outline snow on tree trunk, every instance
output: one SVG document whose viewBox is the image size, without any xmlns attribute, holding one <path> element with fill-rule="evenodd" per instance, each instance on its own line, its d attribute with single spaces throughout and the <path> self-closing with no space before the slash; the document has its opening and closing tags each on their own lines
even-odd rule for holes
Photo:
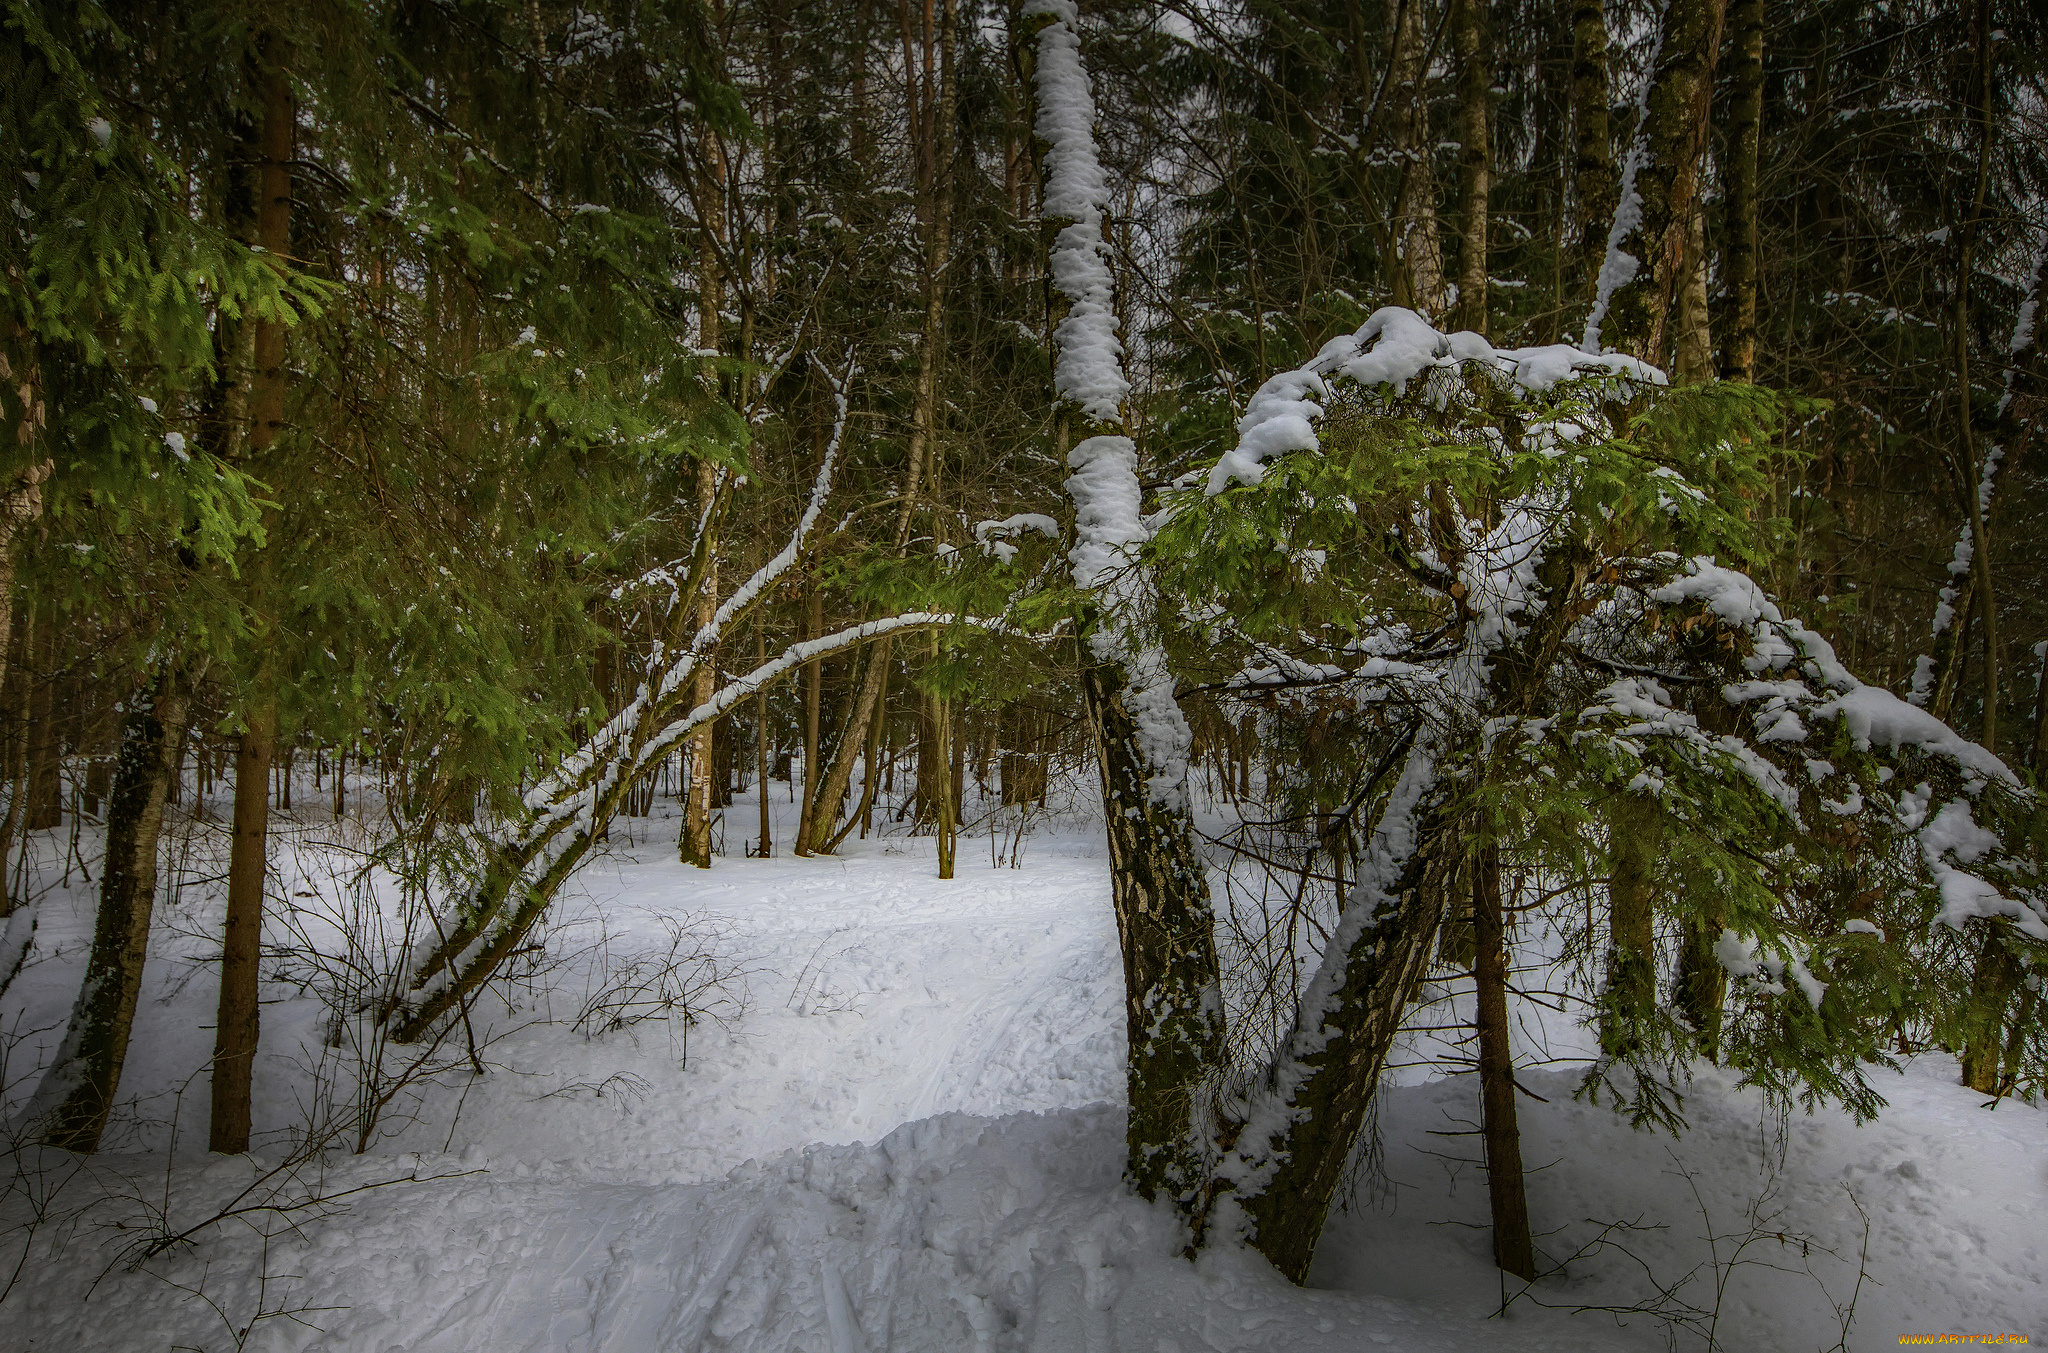
<svg viewBox="0 0 2048 1353">
<path fill-rule="evenodd" d="M 1168 1197 L 1199 1229 L 1214 1153 L 1209 1090 L 1224 1061 L 1223 1017 L 1212 902 L 1184 793 L 1192 734 L 1176 701 L 1164 652 L 1143 633 L 1159 605 L 1150 578 L 1131 557 L 1146 538 L 1135 445 L 1123 432 L 1122 405 L 1131 389 L 1122 367 L 1105 219 L 1109 197 L 1094 138 L 1094 104 L 1080 50 L 1077 10 L 1071 0 L 1033 0 L 1026 13 L 1041 24 L 1036 43 L 1037 134 L 1045 143 L 1044 214 L 1063 221 L 1048 256 L 1053 286 L 1069 307 L 1054 332 L 1056 395 L 1078 410 L 1086 436 L 1069 452 L 1066 489 L 1075 506 L 1074 582 L 1094 595 L 1081 620 L 1090 663 L 1082 681 L 1087 720 L 1098 755 L 1111 869 L 1112 896 L 1124 961 L 1128 1044 L 1128 1175 L 1141 1196 Z"/>
</svg>

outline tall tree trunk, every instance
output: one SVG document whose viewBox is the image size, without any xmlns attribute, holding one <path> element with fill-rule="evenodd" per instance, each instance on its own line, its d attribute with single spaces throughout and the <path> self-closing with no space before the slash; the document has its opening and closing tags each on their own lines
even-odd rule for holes
<svg viewBox="0 0 2048 1353">
<path fill-rule="evenodd" d="M 1403 165 L 1393 220 L 1395 255 L 1390 261 L 1390 287 L 1396 304 L 1410 307 L 1435 320 L 1443 314 L 1444 276 L 1437 212 L 1437 189 L 1434 161 L 1435 139 L 1432 132 L 1427 94 L 1432 26 L 1425 20 L 1425 0 L 1397 0 L 1392 18 L 1390 89 L 1394 110 L 1394 148 Z"/>
<path fill-rule="evenodd" d="M 803 785 L 798 829 L 793 849 L 798 857 L 813 854 L 810 843 L 821 779 L 817 763 L 820 751 L 822 688 L 822 663 L 814 658 L 804 668 Z M 823 635 L 822 596 L 814 579 L 808 589 L 808 637 L 815 639 Z"/>
<path fill-rule="evenodd" d="M 1729 17 L 1738 61 L 1725 167 L 1723 272 L 1730 300 L 1720 371 L 1724 379 L 1746 382 L 1755 381 L 1757 328 L 1758 248 L 1758 173 L 1764 75 L 1764 0 L 1734 0 Z"/>
<path fill-rule="evenodd" d="M 728 169 L 722 140 L 707 127 L 700 141 L 708 170 L 696 203 L 701 225 L 699 247 L 699 346 L 704 352 L 722 351 L 723 263 Z M 712 865 L 711 808 L 715 729 L 708 723 L 698 729 L 688 743 L 688 778 L 683 827 L 678 843 L 680 861 L 708 870 Z M 709 572 L 697 596 L 695 622 L 700 629 L 711 623 L 717 603 L 716 543 L 711 546 Z M 713 528 L 712 504 L 719 490 L 719 470 L 707 459 L 698 466 L 697 499 L 708 529 Z M 699 705 L 709 701 L 716 686 L 716 660 L 708 656 L 695 673 L 695 696 Z"/>
<path fill-rule="evenodd" d="M 1607 307 L 1603 316 L 1597 309 L 1589 336 L 1609 350 L 1624 352 L 1661 366 L 1669 362 L 1682 289 L 1690 275 L 1690 242 L 1694 203 L 1708 138 L 1710 101 L 1726 0 L 1672 0 L 1666 10 L 1656 69 L 1645 101 L 1642 126 L 1638 129 L 1635 172 L 1624 188 L 1627 198 L 1617 209 L 1618 240 L 1612 233 L 1602 266 Z M 1621 213 L 1633 212 L 1633 226 Z"/>
<path fill-rule="evenodd" d="M 251 1097 L 253 1065 L 259 1038 L 259 962 L 266 872 L 270 773 L 277 733 L 276 669 L 269 560 L 261 553 L 246 568 L 254 621 L 252 666 L 241 712 L 244 728 L 237 747 L 224 943 L 211 1082 L 210 1150 L 237 1154 L 248 1149 L 252 1118 Z M 273 258 L 284 258 L 288 253 L 295 112 L 285 67 L 290 54 L 281 40 L 265 34 L 245 58 L 249 82 L 262 110 L 251 163 L 245 172 L 246 236 Z M 246 429 L 230 428 L 242 441 L 240 460 L 260 474 L 285 420 L 286 329 L 275 320 L 251 319 L 250 366 L 230 376 L 246 383 Z"/>
<path fill-rule="evenodd" d="M 57 654 L 54 619 L 47 604 L 31 620 L 23 653 L 28 657 L 23 673 L 28 712 L 24 790 L 27 831 L 55 829 L 62 824 L 61 735 L 57 720 L 56 677 Z"/>
<path fill-rule="evenodd" d="M 1502 1269 L 1531 1282 L 1536 1276 L 1520 1144 L 1508 1010 L 1509 959 L 1497 848 L 1487 847 L 1473 860 L 1472 897 L 1476 952 L 1474 968 L 1480 1079 L 1495 1263 Z"/>
<path fill-rule="evenodd" d="M 765 858 L 772 857 L 772 827 L 769 797 L 770 771 L 768 723 L 769 709 L 765 689 L 757 698 L 755 715 L 756 727 L 757 792 L 759 819 L 758 857 Z M 765 630 L 762 622 L 756 621 L 757 667 L 766 663 Z"/>
<path fill-rule="evenodd" d="M 2005 1012 L 2025 974 L 2021 962 L 2012 954 L 2002 933 L 2007 923 L 2001 918 L 1986 920 L 1984 937 L 1973 972 L 1971 990 L 1965 1012 L 1964 1043 L 1961 1053 L 1961 1083 L 1977 1093 L 1996 1095 L 2000 1092 L 2001 1066 L 2006 1034 Z"/>
<path fill-rule="evenodd" d="M 1603 1054 L 1623 1060 L 1639 1050 L 1641 1023 L 1654 1011 L 1656 1003 L 1656 968 L 1654 938 L 1655 889 L 1654 872 L 1658 856 L 1661 814 L 1653 798 L 1624 791 L 1608 806 L 1610 930 L 1605 993 L 1602 1000 L 1600 1035 Z"/>
<path fill-rule="evenodd" d="M 141 984 L 157 876 L 157 856 L 166 792 L 187 718 L 188 699 L 183 675 L 170 667 L 158 670 L 148 690 L 134 697 L 124 729 L 108 814 L 108 834 L 94 934 L 82 987 L 53 1065 L 45 1072 L 23 1120 L 51 1145 L 85 1153 L 96 1150 L 120 1081 Z"/>
<path fill-rule="evenodd" d="M 1488 332 L 1488 203 L 1491 180 L 1490 107 L 1493 78 L 1492 48 L 1488 31 L 1489 0 L 1453 0 L 1454 41 L 1458 60 L 1458 120 L 1460 143 L 1460 230 L 1458 296 L 1452 327 L 1484 334 Z"/>
<path fill-rule="evenodd" d="M 245 728 L 237 745 L 226 920 L 211 1084 L 210 1151 L 229 1153 L 247 1152 L 252 1122 L 252 1077 L 259 1036 L 259 965 L 267 850 L 268 784 L 275 738 L 274 705 L 244 711 Z"/>
<path fill-rule="evenodd" d="M 42 486 L 53 470 L 53 461 L 35 458 L 0 484 L 0 683 L 5 681 L 12 633 L 16 543 L 20 533 L 40 518 L 43 511 Z M 5 344 L 0 344 L 0 406 L 12 415 L 14 446 L 24 453 L 35 445 L 48 420 L 41 384 L 41 370 L 30 333 L 9 321 Z"/>
<path fill-rule="evenodd" d="M 1603 0 L 1573 0 L 1572 16 L 1574 44 L 1571 85 L 1571 99 L 1574 145 L 1574 187 L 1579 234 L 1577 251 L 1584 278 L 1584 294 L 1589 302 L 1595 295 L 1615 209 L 1617 189 L 1609 120 L 1608 38 Z"/>
<path fill-rule="evenodd" d="M 1095 663 L 1082 669 L 1084 710 L 1097 757 L 1110 859 L 1111 894 L 1123 960 L 1126 1011 L 1129 1175 L 1143 1197 L 1172 1197 L 1183 1209 L 1207 1199 L 1187 1196 L 1197 1182 L 1205 1186 L 1210 1148 L 1202 1125 L 1210 1079 L 1224 1068 L 1219 968 L 1207 875 L 1186 810 L 1158 801 L 1151 783 L 1152 771 L 1141 751 L 1130 686 L 1121 667 Z"/>
<path fill-rule="evenodd" d="M 1136 445 L 1124 432 L 1125 380 L 1116 336 L 1115 279 L 1105 227 L 1109 202 L 1093 133 L 1094 106 L 1071 6 L 1027 18 L 1039 26 L 1033 72 L 1039 112 L 1034 130 L 1046 147 L 1041 176 L 1049 273 L 1048 317 L 1055 348 L 1056 445 L 1065 452 L 1077 414 L 1085 436 L 1066 456 L 1077 533 L 1071 561 L 1075 585 L 1092 596 L 1078 608 L 1083 706 L 1098 756 L 1114 908 L 1124 962 L 1128 1043 L 1127 1178 L 1142 1197 L 1170 1199 L 1200 1241 L 1213 1185 L 1216 1126 L 1210 1100 L 1227 1060 L 1212 903 L 1185 796 L 1189 734 L 1163 653 L 1144 630 L 1159 603 L 1147 574 L 1128 566 L 1130 549 L 1144 538 Z"/>
<path fill-rule="evenodd" d="M 934 697 L 932 725 L 937 739 L 932 749 L 932 762 L 936 777 L 933 787 L 936 812 L 934 831 L 939 879 L 950 881 L 954 876 L 958 824 L 957 801 L 957 763 L 951 703 L 942 697 Z"/>
<path fill-rule="evenodd" d="M 1972 9 L 1971 34 L 1975 55 L 1970 119 L 1978 124 L 1978 162 L 1973 202 L 1960 231 L 1953 321 L 1959 450 L 1963 473 L 1958 476 L 1966 498 L 1965 509 L 1974 547 L 1972 561 L 1982 648 L 1983 711 L 1979 740 L 1990 751 L 1997 753 L 2002 654 L 2000 650 L 1987 521 L 1987 495 L 1978 488 L 1987 481 L 1975 440 L 1970 331 L 1975 252 L 1986 211 L 1993 143 L 1992 98 L 1992 34 L 1989 0 L 1978 0 Z"/>
</svg>

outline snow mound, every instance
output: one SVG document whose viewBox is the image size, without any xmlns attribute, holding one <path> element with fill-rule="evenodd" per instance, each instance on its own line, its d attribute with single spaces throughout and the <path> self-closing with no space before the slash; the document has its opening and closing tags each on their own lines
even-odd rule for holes
<svg viewBox="0 0 2048 1353">
<path fill-rule="evenodd" d="M 1120 1188 L 1123 1111 L 1101 1107 L 991 1119 L 952 1113 L 903 1125 L 874 1144 L 818 1145 L 741 1166 L 710 1185 L 592 1185 L 586 1178 L 536 1178 L 526 1169 L 409 1186 L 401 1206 L 376 1193 L 359 1209 L 271 1240 L 269 1271 L 300 1275 L 288 1296 L 309 1325 L 268 1324 L 269 1346 L 372 1353 L 575 1352 L 580 1353 L 883 1353 L 1093 1353 L 1097 1350 L 1448 1350 L 1482 1344 L 1528 1349 L 1619 1347 L 1542 1317 L 1510 1327 L 1390 1298 L 1293 1289 L 1252 1253 L 1226 1246 L 1191 1264 L 1178 1256 L 1185 1238 L 1168 1209 L 1145 1204 Z M 259 1299 L 253 1262 L 225 1282 L 222 1247 L 164 1264 L 153 1283 L 133 1274 L 94 1297 L 91 1321 L 76 1320 L 83 1272 L 35 1292 L 30 1326 L 61 1331 L 67 1349 L 129 1348 L 144 1328 L 174 1344 L 209 1345 L 221 1328 L 179 1288 L 203 1281 L 224 1310 L 252 1309 Z M 230 1193 L 238 1163 L 229 1161 L 208 1182 Z"/>
</svg>

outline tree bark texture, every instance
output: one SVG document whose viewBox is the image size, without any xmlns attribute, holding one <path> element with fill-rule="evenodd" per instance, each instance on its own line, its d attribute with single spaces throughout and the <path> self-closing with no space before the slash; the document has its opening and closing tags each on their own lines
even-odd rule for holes
<svg viewBox="0 0 2048 1353">
<path fill-rule="evenodd" d="M 1571 76 L 1571 99 L 1574 145 L 1574 185 L 1579 236 L 1577 248 L 1584 279 L 1584 295 L 1590 302 L 1596 290 L 1613 218 L 1618 188 L 1611 141 L 1609 109 L 1608 41 L 1603 0 L 1574 0 L 1572 11 L 1574 48 Z"/>
<path fill-rule="evenodd" d="M 1460 146 L 1460 225 L 1458 299 L 1451 327 L 1487 333 L 1489 199 L 1492 171 L 1490 136 L 1490 108 L 1493 77 L 1489 21 L 1489 0 L 1453 0 L 1453 28 L 1458 67 L 1458 122 Z"/>
<path fill-rule="evenodd" d="M 270 774 L 277 734 L 276 674 L 269 559 L 261 552 L 245 568 L 253 617 L 252 664 L 241 709 L 244 729 L 237 746 L 226 913 L 211 1088 L 209 1146 L 215 1152 L 238 1153 L 248 1150 L 252 1119 L 252 1073 L 259 1037 L 259 963 L 266 872 Z M 248 79 L 263 111 L 255 131 L 252 162 L 242 173 L 242 234 L 272 257 L 285 258 L 289 243 L 295 111 L 284 64 L 289 55 L 282 42 L 266 35 L 247 57 Z M 242 439 L 237 458 L 260 474 L 284 424 L 286 396 L 286 329 L 280 322 L 252 318 L 248 368 L 230 373 L 230 379 L 246 383 L 246 429 L 229 429 Z"/>
<path fill-rule="evenodd" d="M 12 634 L 13 583 L 15 572 L 15 542 L 20 533 L 40 518 L 43 511 L 42 487 L 54 467 L 49 459 L 32 460 L 0 484 L 0 683 L 5 681 Z M 0 345 L 0 406 L 12 417 L 15 447 L 25 451 L 34 445 L 47 423 L 47 410 L 41 386 L 41 372 L 28 331 L 10 322 L 7 343 Z"/>
<path fill-rule="evenodd" d="M 1240 1203 L 1254 1229 L 1250 1241 L 1290 1282 L 1304 1283 L 1333 1200 L 1341 1186 L 1388 1053 L 1407 1008 L 1426 973 L 1463 850 L 1462 839 L 1436 801 L 1418 809 L 1417 844 L 1380 908 L 1345 959 L 1339 989 L 1319 1022 L 1319 1046 L 1293 1059 L 1290 1073 L 1300 1079 L 1284 1096 L 1291 1124 L 1279 1141 L 1248 1143 L 1251 1161 L 1271 1169 L 1260 1190 Z"/>
<path fill-rule="evenodd" d="M 810 840 L 820 786 L 820 774 L 817 762 L 821 749 L 822 665 L 818 659 L 805 663 L 803 681 L 803 779 L 799 820 L 793 851 L 800 857 L 811 855 Z M 807 632 L 810 639 L 823 636 L 822 593 L 814 582 L 810 585 L 807 601 Z"/>
<path fill-rule="evenodd" d="M 80 1152 L 96 1151 L 119 1085 L 140 990 L 157 878 L 157 854 L 167 790 L 189 709 L 183 674 L 168 668 L 159 670 L 148 690 L 135 696 L 126 719 L 108 814 L 108 834 L 94 934 L 82 987 L 55 1061 L 38 1088 L 26 1116 L 49 1144 Z"/>
<path fill-rule="evenodd" d="M 1764 0 L 1734 0 L 1729 17 L 1737 63 L 1725 166 L 1723 273 L 1730 300 L 1720 369 L 1723 379 L 1754 382 L 1757 332 L 1759 156 L 1764 78 Z"/>
<path fill-rule="evenodd" d="M 1472 864 L 1472 908 L 1475 936 L 1476 1015 L 1484 1136 L 1496 1266 L 1530 1282 L 1536 1276 L 1519 1134 L 1508 1008 L 1509 960 L 1498 851 L 1491 847 L 1480 850 Z"/>
<path fill-rule="evenodd" d="M 1984 937 L 1973 971 L 1971 989 L 1965 1016 L 1964 1045 L 1961 1051 L 1961 1084 L 1977 1093 L 1993 1095 L 2001 1094 L 2001 1067 L 2006 1031 L 2005 1013 L 2024 976 L 2024 967 L 2008 946 L 2002 933 L 2007 923 L 2001 918 L 1986 921 Z"/>
<path fill-rule="evenodd" d="M 1397 0 L 1393 11 L 1388 99 L 1394 111 L 1393 145 L 1403 165 L 1393 219 L 1394 252 L 1388 281 L 1396 302 L 1434 319 L 1443 315 L 1445 283 L 1437 210 L 1437 187 L 1433 155 L 1435 142 L 1430 120 L 1427 87 L 1433 27 L 1425 14 L 1425 0 Z"/>
<path fill-rule="evenodd" d="M 245 710 L 245 729 L 237 745 L 227 903 L 214 1054 L 211 1070 L 210 1151 L 229 1153 L 247 1152 L 252 1122 L 252 1074 L 259 1037 L 259 970 L 269 802 L 268 783 L 273 754 L 275 726 L 274 707 Z"/>
<path fill-rule="evenodd" d="M 1206 871 L 1187 814 L 1164 807 L 1153 799 L 1134 721 L 1124 702 L 1125 684 L 1120 668 L 1096 663 L 1082 670 L 1084 708 L 1097 755 L 1110 860 L 1111 893 L 1123 960 L 1128 1048 L 1128 1172 L 1134 1188 L 1145 1198 L 1167 1197 L 1187 1206 L 1205 1192 L 1211 1165 L 1207 1130 L 1209 1079 L 1225 1065 L 1224 1027 L 1213 913 Z"/>
<path fill-rule="evenodd" d="M 1619 248 L 1637 264 L 1634 277 L 1614 290 L 1601 329 L 1603 346 L 1660 365 L 1668 363 L 1681 290 L 1689 275 L 1689 244 L 1693 211 L 1709 129 L 1709 107 L 1726 0 L 1672 0 L 1665 14 L 1665 30 L 1641 128 L 1645 157 L 1633 185 L 1641 207 L 1636 225 L 1623 236 Z"/>
<path fill-rule="evenodd" d="M 1609 806 L 1610 931 L 1605 992 L 1602 1001 L 1600 1032 L 1602 1052 L 1609 1057 L 1625 1058 L 1638 1051 L 1641 1023 L 1654 1011 L 1656 1003 L 1656 965 L 1654 939 L 1655 890 L 1654 871 L 1658 856 L 1660 812 L 1654 799 L 1623 791 Z"/>
</svg>

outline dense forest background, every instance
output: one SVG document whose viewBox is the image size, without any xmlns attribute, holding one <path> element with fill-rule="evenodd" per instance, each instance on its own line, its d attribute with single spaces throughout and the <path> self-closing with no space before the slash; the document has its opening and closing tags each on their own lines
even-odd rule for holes
<svg viewBox="0 0 2048 1353">
<path fill-rule="evenodd" d="M 1130 389 L 1117 414 L 1149 509 L 1232 451 L 1255 392 L 1394 305 L 1507 350 L 1568 342 L 1633 355 L 1690 385 L 1776 390 L 1769 464 L 1724 485 L 1758 526 L 1752 574 L 1865 681 L 1909 699 L 2035 778 L 2048 762 L 2048 505 L 2037 428 L 2045 388 L 2035 322 L 2048 243 L 2048 18 L 2033 4 L 1764 0 L 1428 0 L 1085 4 L 1077 16 L 1015 0 L 322 1 L 296 6 L 7 2 L 0 19 L 0 377 L 0 771 L 9 976 L 28 944 L 27 833 L 105 828 L 98 983 L 82 1001 L 54 1142 L 90 1149 L 104 1124 L 135 998 L 165 800 L 233 783 L 213 1145 L 245 1150 L 265 904 L 266 816 L 312 780 L 335 803 L 371 772 L 391 813 L 382 859 L 427 889 L 481 896 L 381 1010 L 411 1042 L 457 1005 L 527 933 L 497 920 L 506 890 L 575 865 L 548 815 L 583 773 L 579 842 L 662 794 L 684 802 L 680 854 L 829 853 L 851 833 L 933 832 L 944 874 L 978 804 L 1041 804 L 1059 771 L 1105 759 L 1103 664 L 1141 659 L 1084 641 L 1090 578 L 1069 575 L 1068 454 L 1102 419 L 1055 372 L 1078 295 L 1067 285 L 1040 67 L 1047 24 L 1071 24 L 1093 85 L 1113 312 Z M 1192 601 L 1148 630 L 1190 731 L 1191 783 L 1241 817 L 1228 838 L 1336 909 L 1385 795 L 1389 744 L 1233 679 L 1263 650 L 1217 634 Z M 1988 927 L 1954 948 L 1957 1029 L 1886 1016 L 1889 1040 L 1976 1038 L 1978 1089 L 2033 1087 L 2038 987 Z M 725 810 L 738 786 L 778 781 L 803 803 L 795 840 Z M 1266 978 L 1274 1029 L 1307 978 Z M 492 826 L 541 814 L 509 847 Z"/>
</svg>

